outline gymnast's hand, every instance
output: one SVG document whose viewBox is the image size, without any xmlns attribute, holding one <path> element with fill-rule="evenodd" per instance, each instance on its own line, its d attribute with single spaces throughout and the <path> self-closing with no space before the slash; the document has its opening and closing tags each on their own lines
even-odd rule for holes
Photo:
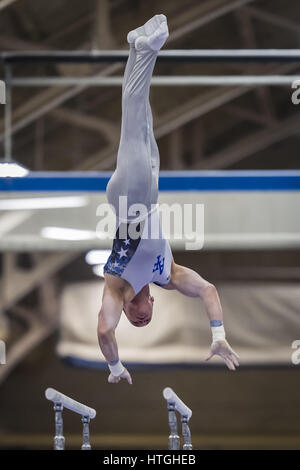
<svg viewBox="0 0 300 470">
<path fill-rule="evenodd" d="M 118 376 L 114 376 L 111 372 L 108 378 L 108 382 L 111 383 L 116 383 L 120 382 L 121 379 L 124 379 L 128 381 L 128 383 L 132 385 L 132 380 L 131 376 L 126 368 L 125 368 L 122 374 Z"/>
<path fill-rule="evenodd" d="M 214 342 L 213 342 L 211 346 L 211 351 L 210 355 L 206 358 L 206 361 L 210 360 L 214 355 L 217 355 L 221 357 L 224 361 L 228 368 L 233 371 L 239 366 L 238 358 L 239 358 L 238 354 L 234 351 L 226 340 L 222 340 Z"/>
</svg>

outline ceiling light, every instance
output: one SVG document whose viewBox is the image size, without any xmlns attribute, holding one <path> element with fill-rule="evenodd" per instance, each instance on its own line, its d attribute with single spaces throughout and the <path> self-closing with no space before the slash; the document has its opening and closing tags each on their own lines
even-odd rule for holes
<svg viewBox="0 0 300 470">
<path fill-rule="evenodd" d="M 105 264 L 111 252 L 110 250 L 92 250 L 88 252 L 85 257 L 85 261 L 90 265 L 94 265 Z"/>
<path fill-rule="evenodd" d="M 60 227 L 44 227 L 41 231 L 41 236 L 44 238 L 60 240 L 80 241 L 81 240 L 92 240 L 96 238 L 96 232 L 94 231 L 76 229 Z"/>
<path fill-rule="evenodd" d="M 22 177 L 26 176 L 29 172 L 30 171 L 18 163 L 11 161 L 2 161 L 4 160 L 0 161 L 0 177 Z"/>
<path fill-rule="evenodd" d="M 66 197 L 52 197 L 22 198 L 0 199 L 0 210 L 21 210 L 44 209 L 67 208 L 78 207 L 82 207 L 88 205 L 88 198 L 84 196 L 68 196 Z"/>
</svg>

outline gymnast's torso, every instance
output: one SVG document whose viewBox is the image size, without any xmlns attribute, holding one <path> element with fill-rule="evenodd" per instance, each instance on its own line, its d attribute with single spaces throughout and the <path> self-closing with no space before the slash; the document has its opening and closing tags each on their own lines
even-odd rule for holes
<svg viewBox="0 0 300 470">
<path fill-rule="evenodd" d="M 171 266 L 173 257 L 169 243 L 162 233 L 159 216 L 157 208 L 150 212 L 146 218 L 136 224 L 120 222 L 117 218 L 117 228 L 111 253 L 104 268 L 105 273 L 118 277 L 127 281 L 132 287 L 136 295 L 146 284 L 153 283 L 163 286 L 169 283 L 171 274 Z"/>
</svg>

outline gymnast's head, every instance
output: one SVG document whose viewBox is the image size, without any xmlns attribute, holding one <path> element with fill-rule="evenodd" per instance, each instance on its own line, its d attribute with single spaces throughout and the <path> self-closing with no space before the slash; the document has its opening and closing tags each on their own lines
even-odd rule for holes
<svg viewBox="0 0 300 470">
<path fill-rule="evenodd" d="M 134 326 L 139 327 L 145 326 L 149 324 L 152 318 L 154 298 L 150 294 L 149 285 L 145 285 L 142 289 L 133 299 L 132 301 L 126 303 L 123 309 L 128 319 Z"/>
</svg>

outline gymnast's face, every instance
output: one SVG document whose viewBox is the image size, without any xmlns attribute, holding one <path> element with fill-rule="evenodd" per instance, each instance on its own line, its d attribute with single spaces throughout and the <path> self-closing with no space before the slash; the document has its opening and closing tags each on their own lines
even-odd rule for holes
<svg viewBox="0 0 300 470">
<path fill-rule="evenodd" d="M 149 286 L 147 285 L 136 295 L 132 301 L 127 303 L 124 307 L 124 311 L 128 319 L 134 326 L 139 327 L 145 326 L 149 324 L 152 318 L 154 298 L 150 294 Z"/>
</svg>

